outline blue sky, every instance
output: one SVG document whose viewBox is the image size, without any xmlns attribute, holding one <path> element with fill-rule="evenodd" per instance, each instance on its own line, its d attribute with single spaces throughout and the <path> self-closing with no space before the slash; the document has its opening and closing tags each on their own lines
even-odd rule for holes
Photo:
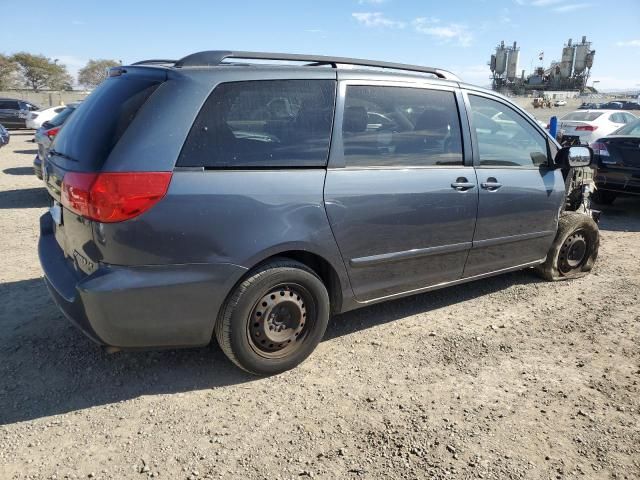
<svg viewBox="0 0 640 480">
<path fill-rule="evenodd" d="M 0 52 L 8 54 L 23 50 L 59 59 L 74 73 L 90 58 L 113 58 L 127 63 L 146 58 L 177 58 L 199 50 L 226 49 L 275 51 L 361 57 L 436 66 L 451 70 L 468 82 L 485 85 L 489 82 L 488 60 L 496 44 L 502 40 L 509 44 L 516 40 L 521 47 L 520 68 L 529 71 L 540 50 L 545 52 L 545 65 L 560 57 L 563 44 L 570 38 L 576 41 L 586 34 L 596 52 L 592 77 L 602 89 L 640 88 L 640 0 L 531 0 L 420 1 L 416 0 L 288 0 L 252 1 L 158 0 L 100 1 L 84 0 L 30 1 L 0 0 L 0 9 L 3 13 L 0 31 Z"/>
</svg>

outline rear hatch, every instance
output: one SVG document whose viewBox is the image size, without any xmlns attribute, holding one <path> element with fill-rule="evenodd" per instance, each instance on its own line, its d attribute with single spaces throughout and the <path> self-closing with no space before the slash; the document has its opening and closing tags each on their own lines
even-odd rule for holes
<svg viewBox="0 0 640 480">
<path fill-rule="evenodd" d="M 52 199 L 51 213 L 54 220 L 55 237 L 64 254 L 79 272 L 92 273 L 96 269 L 101 258 L 93 240 L 92 229 L 93 222 L 83 209 L 84 196 L 91 183 L 97 179 L 110 153 L 140 110 L 153 93 L 166 78 L 166 74 L 162 69 L 127 67 L 116 70 L 115 74 L 102 83 L 74 112 L 57 135 L 50 149 L 44 167 L 43 176 L 48 192 Z"/>
</svg>

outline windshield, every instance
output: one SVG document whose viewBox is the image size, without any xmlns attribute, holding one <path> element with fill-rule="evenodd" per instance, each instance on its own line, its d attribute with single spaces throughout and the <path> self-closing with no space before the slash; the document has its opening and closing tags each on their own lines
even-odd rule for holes
<svg viewBox="0 0 640 480">
<path fill-rule="evenodd" d="M 572 112 L 563 117 L 561 120 L 574 121 L 594 121 L 603 114 L 600 112 Z"/>
</svg>

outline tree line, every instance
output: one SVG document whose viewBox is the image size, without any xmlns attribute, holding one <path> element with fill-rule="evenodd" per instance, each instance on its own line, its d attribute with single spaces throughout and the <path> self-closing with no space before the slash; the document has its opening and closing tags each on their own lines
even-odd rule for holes
<svg viewBox="0 0 640 480">
<path fill-rule="evenodd" d="M 37 55 L 25 52 L 20 52 L 12 55 L 6 55 L 0 54 L 0 90 L 4 90 L 16 88 L 27 88 L 36 91 L 45 89 L 52 90 L 72 90 L 74 81 L 73 77 L 69 73 L 65 64 L 58 63 L 58 59 L 52 59 L 41 55 Z M 100 84 L 107 76 L 107 69 L 121 64 L 115 60 L 103 59 L 91 59 L 78 73 L 78 83 L 86 88 L 93 88 Z"/>
</svg>

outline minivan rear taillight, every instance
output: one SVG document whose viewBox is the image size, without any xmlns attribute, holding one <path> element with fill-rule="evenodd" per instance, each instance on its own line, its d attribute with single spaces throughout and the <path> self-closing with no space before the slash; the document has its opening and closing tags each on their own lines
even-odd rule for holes
<svg viewBox="0 0 640 480">
<path fill-rule="evenodd" d="M 50 129 L 45 132 L 49 139 L 52 140 L 55 138 L 58 133 L 60 129 L 60 127 L 55 127 Z"/>
<path fill-rule="evenodd" d="M 146 211 L 163 198 L 167 191 L 172 176 L 172 172 L 134 172 L 100 173 L 67 172 L 64 176 L 62 186 L 61 202 L 66 208 L 83 217 L 103 223 L 109 223 L 118 222 L 130 219 Z"/>
<path fill-rule="evenodd" d="M 583 126 L 578 126 L 574 129 L 577 131 L 593 131 L 597 130 L 598 127 L 597 126 L 589 125 L 585 125 Z"/>
</svg>

